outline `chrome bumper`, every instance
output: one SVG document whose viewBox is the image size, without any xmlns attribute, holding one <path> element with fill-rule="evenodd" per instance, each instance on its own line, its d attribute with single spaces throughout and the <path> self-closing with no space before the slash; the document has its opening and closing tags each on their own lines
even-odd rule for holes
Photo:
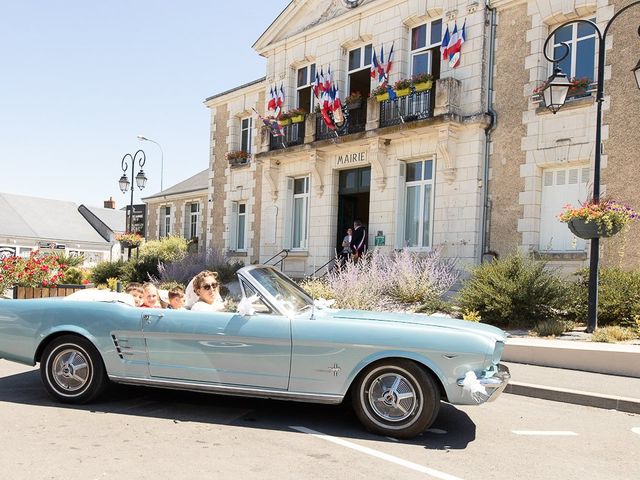
<svg viewBox="0 0 640 480">
<path fill-rule="evenodd" d="M 485 389 L 486 393 L 480 392 L 472 392 L 471 395 L 477 404 L 494 401 L 506 387 L 511 377 L 508 367 L 503 364 L 498 364 L 494 371 L 487 371 L 484 377 L 481 377 L 477 379 L 481 386 Z M 457 382 L 457 386 L 464 387 L 464 379 L 460 379 Z"/>
</svg>

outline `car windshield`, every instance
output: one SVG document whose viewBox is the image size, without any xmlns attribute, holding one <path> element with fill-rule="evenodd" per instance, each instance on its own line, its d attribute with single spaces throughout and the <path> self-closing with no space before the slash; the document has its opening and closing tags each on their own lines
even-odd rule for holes
<svg viewBox="0 0 640 480">
<path fill-rule="evenodd" d="M 287 277 L 274 269 L 265 267 L 258 267 L 247 272 L 258 281 L 267 292 L 271 294 L 281 307 L 286 311 L 290 313 L 297 313 L 313 305 L 313 299 L 295 283 Z"/>
</svg>

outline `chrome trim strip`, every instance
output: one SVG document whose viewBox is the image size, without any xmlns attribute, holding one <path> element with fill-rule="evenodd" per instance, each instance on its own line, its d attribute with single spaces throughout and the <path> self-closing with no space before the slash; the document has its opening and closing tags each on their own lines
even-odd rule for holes
<svg viewBox="0 0 640 480">
<path fill-rule="evenodd" d="M 185 382 L 177 380 L 134 378 L 108 375 L 110 380 L 117 383 L 181 390 L 227 395 L 252 397 L 327 404 L 338 404 L 342 402 L 344 396 L 338 395 L 286 391 L 218 384 L 214 385 L 194 382 Z"/>
</svg>

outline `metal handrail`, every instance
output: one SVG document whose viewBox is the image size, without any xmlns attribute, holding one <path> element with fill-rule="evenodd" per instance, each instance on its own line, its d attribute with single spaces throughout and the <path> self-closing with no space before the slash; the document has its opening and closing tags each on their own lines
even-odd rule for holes
<svg viewBox="0 0 640 480">
<path fill-rule="evenodd" d="M 306 277 L 307 279 L 311 279 L 316 278 L 316 274 L 320 271 L 326 267 L 326 272 L 325 272 L 317 278 L 321 278 L 328 274 L 332 269 L 336 267 L 339 257 L 336 256 L 329 259 L 326 263 L 319 267 L 311 274 Z M 333 264 L 330 268 L 329 266 L 333 261 Z"/>
<path fill-rule="evenodd" d="M 270 262 L 278 257 L 282 257 L 279 260 L 272 264 L 274 266 L 278 266 L 278 264 L 280 269 L 282 272 L 284 260 L 287 258 L 290 250 L 288 249 L 283 249 L 277 253 L 273 256 L 264 262 L 264 264 L 269 265 L 269 261 Z"/>
</svg>

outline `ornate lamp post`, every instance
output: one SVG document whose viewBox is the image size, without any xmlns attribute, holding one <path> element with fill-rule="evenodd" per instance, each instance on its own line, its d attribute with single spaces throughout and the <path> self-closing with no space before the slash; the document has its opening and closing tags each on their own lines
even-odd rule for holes
<svg viewBox="0 0 640 480">
<path fill-rule="evenodd" d="M 147 179 L 142 168 L 146 161 L 146 156 L 143 150 L 138 150 L 133 156 L 129 153 L 125 154 L 121 162 L 121 166 L 123 173 L 119 180 L 119 187 L 123 194 L 126 193 L 131 185 L 131 195 L 130 199 L 128 227 L 127 228 L 128 233 L 132 233 L 133 204 L 134 196 L 134 191 L 133 184 L 134 178 L 137 186 L 141 191 L 146 186 Z M 140 168 L 138 174 L 134 176 L 134 171 L 136 160 L 138 161 Z M 129 169 L 129 165 L 126 160 L 129 159 L 131 166 L 131 181 L 127 176 L 127 170 Z M 128 247 L 128 256 L 130 259 L 131 247 Z"/>
<path fill-rule="evenodd" d="M 137 135 L 137 138 L 141 141 L 148 141 L 157 145 L 159 148 L 161 152 L 161 185 L 160 190 L 163 191 L 163 174 L 164 170 L 163 163 L 163 155 L 164 157 L 162 146 L 156 141 L 148 138 L 142 135 Z"/>
<path fill-rule="evenodd" d="M 555 114 L 564 105 L 570 84 L 558 65 L 570 52 L 570 47 L 564 42 L 559 43 L 564 47 L 562 55 L 557 58 L 550 58 L 547 54 L 547 47 L 550 41 L 555 35 L 557 31 L 571 24 L 584 24 L 589 25 L 595 30 L 598 41 L 597 82 L 596 100 L 597 108 L 594 171 L 593 201 L 598 202 L 600 198 L 601 139 L 602 131 L 602 105 L 604 97 L 605 47 L 605 40 L 611 26 L 618 16 L 630 8 L 640 4 L 640 0 L 632 3 L 619 10 L 608 22 L 602 32 L 595 23 L 589 20 L 579 19 L 566 22 L 554 30 L 546 39 L 543 50 L 545 58 L 555 65 L 554 72 L 548 80 L 543 94 L 547 107 Z M 593 332 L 597 327 L 598 279 L 599 247 L 599 238 L 591 239 L 590 257 L 588 312 L 588 321 L 587 332 Z M 640 88 L 640 60 L 633 71 L 639 90 Z M 640 36 L 640 26 L 637 32 Z"/>
</svg>

